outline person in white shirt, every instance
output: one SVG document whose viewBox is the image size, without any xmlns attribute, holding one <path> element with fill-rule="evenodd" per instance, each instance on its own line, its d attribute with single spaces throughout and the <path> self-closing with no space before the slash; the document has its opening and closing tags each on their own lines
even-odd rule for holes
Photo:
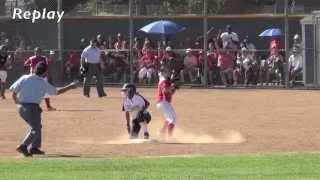
<svg viewBox="0 0 320 180">
<path fill-rule="evenodd" d="M 186 73 L 191 82 L 195 82 L 196 80 L 198 64 L 198 60 L 196 56 L 195 56 L 190 48 L 189 48 L 187 49 L 186 50 L 186 55 L 184 59 L 184 67 L 182 71 L 180 73 L 182 83 L 183 82 L 185 82 L 185 78 L 184 77 Z"/>
<path fill-rule="evenodd" d="M 233 32 L 232 33 L 232 29 L 231 25 L 227 25 L 226 30 L 226 32 L 222 33 L 220 37 L 222 41 L 223 45 L 223 47 L 225 47 L 229 49 L 235 50 L 239 49 L 239 37 L 237 33 Z"/>
<path fill-rule="evenodd" d="M 148 125 L 151 120 L 151 116 L 147 109 L 149 107 L 150 103 L 141 95 L 136 91 L 136 86 L 133 84 L 124 84 L 123 89 L 122 87 L 121 92 L 123 96 L 123 104 L 122 109 L 125 113 L 125 117 L 127 122 L 127 129 L 131 139 L 133 139 L 138 138 L 141 127 L 144 131 L 144 139 L 149 139 Z"/>
<path fill-rule="evenodd" d="M 90 97 L 90 85 L 92 77 L 95 76 L 97 81 L 96 84 L 98 95 L 99 97 L 103 97 L 107 95 L 104 91 L 103 86 L 103 76 L 101 64 L 102 59 L 101 56 L 101 51 L 97 46 L 97 41 L 98 40 L 94 39 L 90 41 L 90 45 L 84 49 L 81 55 L 81 66 L 80 70 L 84 73 L 84 83 L 83 92 L 84 96 L 89 97 Z"/>
<path fill-rule="evenodd" d="M 290 76 L 291 84 L 294 84 L 299 73 L 301 73 L 301 72 L 303 68 L 303 59 L 301 54 L 299 53 L 298 52 L 298 48 L 296 47 L 294 47 L 292 51 L 292 55 L 290 56 L 288 62 L 289 60 Z"/>
</svg>

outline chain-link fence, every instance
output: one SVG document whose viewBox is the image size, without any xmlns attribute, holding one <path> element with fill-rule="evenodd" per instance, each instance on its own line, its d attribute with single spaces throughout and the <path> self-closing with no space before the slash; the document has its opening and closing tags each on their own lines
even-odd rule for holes
<svg viewBox="0 0 320 180">
<path fill-rule="evenodd" d="M 220 5 L 212 5 L 213 1 L 209 1 L 208 8 L 209 17 L 205 18 L 203 12 L 204 5 L 202 1 L 162 1 L 148 1 L 136 0 L 131 2 L 131 16 L 129 16 L 129 1 L 114 2 L 108 1 L 81 1 L 84 3 L 68 4 L 62 3 L 62 9 L 68 11 L 61 24 L 48 20 L 42 20 L 35 23 L 23 20 L 13 20 L 9 17 L 1 19 L 1 43 L 7 45 L 10 51 L 15 57 L 16 71 L 11 71 L 11 81 L 24 72 L 23 61 L 32 54 L 33 48 L 37 46 L 42 47 L 53 62 L 52 66 L 55 82 L 60 84 L 79 77 L 79 62 L 82 50 L 89 44 L 89 40 L 93 38 L 100 39 L 99 47 L 104 52 L 105 66 L 104 72 L 106 84 L 117 84 L 130 81 L 148 85 L 155 85 L 157 81 L 157 73 L 163 63 L 168 62 L 179 78 L 180 82 L 187 85 L 200 86 L 237 86 L 276 85 L 282 87 L 285 81 L 285 76 L 296 77 L 297 85 L 303 84 L 302 72 L 290 75 L 290 69 L 287 68 L 288 60 L 285 56 L 284 19 L 282 15 L 269 16 L 264 14 L 247 16 L 210 16 L 218 6 L 227 7 L 222 0 Z M 185 31 L 171 35 L 154 35 L 141 32 L 140 28 L 149 23 L 160 19 L 169 19 L 186 28 Z M 292 38 L 296 34 L 301 34 L 300 16 L 289 16 L 289 27 L 290 49 L 295 45 Z M 232 26 L 232 31 L 237 34 L 238 39 L 233 48 L 225 46 L 222 36 L 228 24 Z M 270 27 L 279 28 L 283 31 L 283 36 L 276 37 L 259 37 L 260 33 Z M 21 4 L 22 1 L 7 0 L 6 3 L 11 5 L 6 9 L 23 6 L 27 11 L 26 4 Z M 58 10 L 57 0 L 47 0 L 48 10 Z M 280 52 L 281 58 L 272 57 L 275 49 Z M 228 67 L 225 73 L 223 58 L 233 61 L 227 61 Z M 165 51 L 169 46 L 172 50 L 172 57 Z M 121 14 L 125 16 L 105 16 L 111 14 Z M 45 3 L 39 4 L 36 8 L 45 7 Z M 34 1 L 28 1 L 31 9 Z M 229 1 L 234 5 L 237 1 Z M 124 44 L 118 48 L 116 44 Z M 106 15 L 101 17 L 91 15 Z M 191 51 L 192 57 L 188 56 Z M 146 41 L 150 42 L 146 46 Z M 130 49 L 133 53 L 131 57 Z M 303 50 L 299 53 L 303 55 Z"/>
</svg>

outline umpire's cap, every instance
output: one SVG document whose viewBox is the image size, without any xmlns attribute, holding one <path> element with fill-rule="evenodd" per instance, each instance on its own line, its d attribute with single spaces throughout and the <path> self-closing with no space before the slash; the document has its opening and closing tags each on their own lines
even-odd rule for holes
<svg viewBox="0 0 320 180">
<path fill-rule="evenodd" d="M 40 62 L 36 65 L 35 72 L 37 75 L 42 75 L 46 73 L 47 69 L 48 68 L 46 63 L 42 62 Z"/>
</svg>

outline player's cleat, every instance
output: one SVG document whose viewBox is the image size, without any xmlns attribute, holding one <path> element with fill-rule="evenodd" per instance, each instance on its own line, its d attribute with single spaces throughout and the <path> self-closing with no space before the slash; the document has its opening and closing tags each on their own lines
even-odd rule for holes
<svg viewBox="0 0 320 180">
<path fill-rule="evenodd" d="M 41 149 L 35 148 L 31 148 L 30 150 L 30 154 L 35 155 L 44 155 L 45 153 L 46 152 L 39 150 Z"/>
<path fill-rule="evenodd" d="M 144 134 L 144 139 L 149 139 L 149 134 L 150 133 L 146 132 Z"/>
<path fill-rule="evenodd" d="M 102 98 L 108 96 L 105 94 L 101 94 L 103 95 L 99 95 L 99 98 Z"/>
<path fill-rule="evenodd" d="M 25 157 L 29 157 L 33 155 L 32 154 L 28 152 L 27 146 L 25 145 L 21 145 L 17 147 L 19 148 L 16 149 L 17 152 L 22 153 Z"/>
<path fill-rule="evenodd" d="M 47 111 L 56 111 L 56 108 L 50 107 L 46 108 L 49 110 Z"/>
</svg>

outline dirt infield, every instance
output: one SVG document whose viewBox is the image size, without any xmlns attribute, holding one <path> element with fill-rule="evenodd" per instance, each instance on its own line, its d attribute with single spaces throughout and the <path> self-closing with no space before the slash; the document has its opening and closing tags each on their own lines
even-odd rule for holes
<svg viewBox="0 0 320 180">
<path fill-rule="evenodd" d="M 54 97 L 52 101 L 54 106 L 59 109 L 55 112 L 47 112 L 44 107 L 43 120 L 43 148 L 50 156 L 133 156 L 166 155 L 225 153 L 272 152 L 320 151 L 320 123 L 319 119 L 320 93 L 316 91 L 252 90 L 180 90 L 174 98 L 174 106 L 178 115 L 178 126 L 175 143 L 165 144 L 152 142 L 145 144 L 130 144 L 127 137 L 124 116 L 121 110 L 121 100 L 119 89 L 107 87 L 108 97 L 103 99 L 96 97 L 95 89 L 92 89 L 92 95 L 90 99 L 81 96 L 81 89 L 72 91 L 58 97 Z M 8 99 L 0 102 L 0 156 L 13 157 L 18 156 L 14 149 L 26 132 L 27 126 L 16 112 L 16 108 L 8 94 Z M 140 89 L 140 92 L 150 99 L 152 104 L 150 109 L 153 116 L 151 124 L 151 137 L 156 140 L 158 132 L 162 123 L 162 116 L 155 107 L 154 89 Z"/>
</svg>

